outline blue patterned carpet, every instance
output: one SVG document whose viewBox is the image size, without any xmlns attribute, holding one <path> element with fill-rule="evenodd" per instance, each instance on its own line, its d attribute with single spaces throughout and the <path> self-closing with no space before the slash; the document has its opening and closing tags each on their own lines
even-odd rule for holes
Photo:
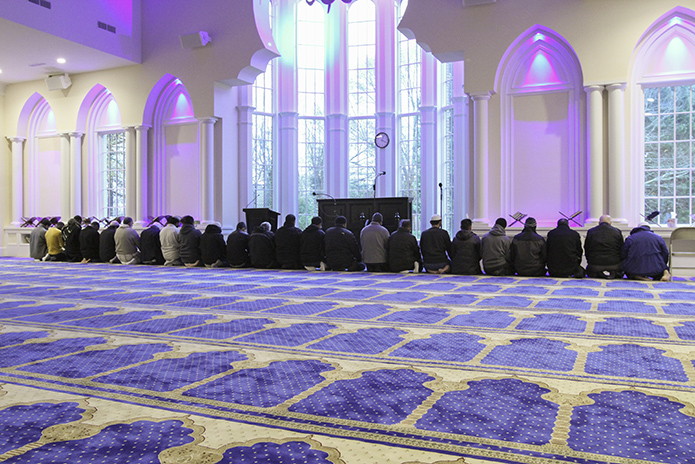
<svg viewBox="0 0 695 464">
<path fill-rule="evenodd" d="M 489 277 L 184 268 L 56 263 L 0 258 L 0 463 L 145 463 L 165 462 L 244 463 L 462 462 L 458 458 L 511 462 L 635 463 L 640 462 L 695 463 L 695 281 L 651 282 Z"/>
</svg>

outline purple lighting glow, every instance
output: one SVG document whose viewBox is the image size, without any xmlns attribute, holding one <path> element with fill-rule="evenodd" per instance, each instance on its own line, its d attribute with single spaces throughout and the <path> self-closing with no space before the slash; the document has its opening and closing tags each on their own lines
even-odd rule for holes
<svg viewBox="0 0 695 464">
<path fill-rule="evenodd" d="M 676 16 L 671 19 L 669 24 L 670 26 L 683 24 L 682 23 L 682 19 L 681 18 Z"/>
<path fill-rule="evenodd" d="M 175 105 L 170 119 L 189 119 L 194 117 L 194 114 L 192 106 L 187 96 L 184 92 L 180 92 L 178 96 L 175 101 Z"/>
<path fill-rule="evenodd" d="M 528 87 L 552 84 L 558 84 L 563 82 L 557 74 L 546 52 L 542 51 L 538 51 L 534 56 L 524 78 L 522 85 L 524 87 Z"/>
<path fill-rule="evenodd" d="M 545 40 L 545 36 L 541 33 L 539 32 L 534 35 L 533 40 L 535 42 L 541 40 Z"/>
</svg>

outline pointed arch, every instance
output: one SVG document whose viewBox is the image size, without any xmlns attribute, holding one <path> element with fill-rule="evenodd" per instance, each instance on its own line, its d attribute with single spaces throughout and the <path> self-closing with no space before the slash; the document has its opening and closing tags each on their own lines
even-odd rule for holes
<svg viewBox="0 0 695 464">
<path fill-rule="evenodd" d="M 580 62 L 570 44 L 558 33 L 541 25 L 535 25 L 519 36 L 508 48 L 499 64 L 495 79 L 495 90 L 500 96 L 501 112 L 501 208 L 508 212 L 520 211 L 536 217 L 540 226 L 554 224 L 559 211 L 576 211 L 582 209 L 584 189 L 583 166 L 585 162 L 582 149 L 583 77 Z M 544 185 L 545 201 L 538 202 L 537 172 L 548 172 L 548 180 Z"/>
<path fill-rule="evenodd" d="M 149 212 L 156 215 L 167 214 L 189 214 L 198 218 L 201 212 L 200 197 L 200 162 L 198 122 L 195 115 L 191 97 L 182 81 L 171 74 L 165 74 L 156 84 L 148 97 L 143 118 L 144 123 L 152 127 L 150 166 L 152 167 L 150 201 L 153 210 Z"/>
<path fill-rule="evenodd" d="M 27 143 L 24 155 L 25 180 L 23 196 L 26 200 L 24 206 L 24 214 L 34 216 L 58 216 L 64 213 L 65 207 L 64 203 L 67 186 L 63 184 L 64 172 L 67 167 L 67 153 L 63 153 L 60 136 L 56 130 L 56 117 L 46 98 L 35 92 L 26 102 L 20 114 L 18 126 L 18 132 L 24 131 Z"/>
<path fill-rule="evenodd" d="M 683 132 L 677 128 L 690 126 L 690 121 L 695 115 L 690 104 L 695 82 L 695 11 L 682 7 L 676 7 L 667 12 L 651 24 L 636 43 L 631 59 L 630 85 L 634 90 L 631 94 L 631 104 L 634 109 L 632 121 L 632 183 L 639 198 L 640 212 L 660 210 L 659 220 L 664 223 L 676 213 L 676 219 L 679 224 L 692 224 L 692 215 L 695 211 L 695 194 L 689 187 L 695 180 L 695 164 L 690 156 L 679 156 L 682 147 L 691 143 L 695 138 L 689 130 Z M 665 136 L 669 119 L 674 134 Z M 671 151 L 676 156 L 669 160 Z M 690 160 L 690 164 L 685 163 L 684 159 Z"/>
</svg>

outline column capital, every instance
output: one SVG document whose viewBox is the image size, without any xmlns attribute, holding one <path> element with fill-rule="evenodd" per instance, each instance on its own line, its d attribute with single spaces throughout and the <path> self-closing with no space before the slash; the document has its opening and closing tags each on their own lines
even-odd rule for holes
<svg viewBox="0 0 695 464">
<path fill-rule="evenodd" d="M 85 134 L 82 132 L 69 132 L 68 135 L 72 138 L 82 138 Z"/>
<path fill-rule="evenodd" d="M 148 131 L 148 130 L 153 127 L 151 125 L 141 124 L 143 125 L 139 125 L 131 126 L 137 131 Z"/>
<path fill-rule="evenodd" d="M 469 92 L 468 95 L 472 100 L 477 101 L 487 101 L 497 92 L 491 91 L 485 91 L 481 92 Z"/>
<path fill-rule="evenodd" d="M 588 85 L 584 86 L 585 93 L 596 92 L 598 91 L 601 92 L 607 87 L 605 85 L 593 84 L 592 85 Z"/>
<path fill-rule="evenodd" d="M 214 124 L 220 119 L 216 117 L 206 117 L 204 118 L 196 118 L 200 124 Z"/>
<path fill-rule="evenodd" d="M 11 137 L 7 136 L 5 137 L 9 142 L 14 143 L 22 143 L 26 141 L 26 138 L 24 137 Z"/>
<path fill-rule="evenodd" d="M 624 91 L 627 87 L 627 83 L 625 82 L 618 82 L 620 83 L 615 83 L 606 85 L 606 90 L 610 91 L 609 92 L 617 90 L 622 90 Z"/>
</svg>

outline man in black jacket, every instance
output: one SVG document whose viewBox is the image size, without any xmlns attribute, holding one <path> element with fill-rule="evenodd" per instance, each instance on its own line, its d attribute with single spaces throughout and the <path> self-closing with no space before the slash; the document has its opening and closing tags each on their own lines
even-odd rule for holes
<svg viewBox="0 0 695 464">
<path fill-rule="evenodd" d="M 316 270 L 317 268 L 323 271 L 326 270 L 325 241 L 325 233 L 322 228 L 322 217 L 316 216 L 311 219 L 311 224 L 305 228 L 300 237 L 300 256 L 301 264 L 308 270 Z"/>
<path fill-rule="evenodd" d="M 511 246 L 511 256 L 514 268 L 519 276 L 546 276 L 546 258 L 547 252 L 545 239 L 536 233 L 537 221 L 532 217 L 528 217 L 525 223 L 525 226 L 522 232 L 513 238 Z"/>
<path fill-rule="evenodd" d="M 191 267 L 202 266 L 200 247 L 200 238 L 202 234 L 195 226 L 195 222 L 193 216 L 187 215 L 181 219 L 182 226 L 179 232 L 179 236 L 181 244 L 180 249 L 180 256 L 182 261 L 186 267 Z"/>
<path fill-rule="evenodd" d="M 101 261 L 107 263 L 117 263 L 119 262 L 116 256 L 115 241 L 115 233 L 120 224 L 116 220 L 110 222 L 108 227 L 101 232 L 99 242 L 99 256 Z"/>
<path fill-rule="evenodd" d="M 148 227 L 149 228 L 143 230 L 140 235 L 141 242 L 140 243 L 142 265 L 143 264 L 163 265 L 165 262 L 162 252 L 160 237 L 160 232 L 162 227 L 159 222 L 155 222 Z"/>
<path fill-rule="evenodd" d="M 227 236 L 227 259 L 231 267 L 241 268 L 250 266 L 250 262 L 248 252 L 249 235 L 247 233 L 247 228 L 245 222 L 239 222 L 236 227 L 236 230 Z"/>
<path fill-rule="evenodd" d="M 216 224 L 208 224 L 200 239 L 201 259 L 206 267 L 227 267 L 227 247 L 224 240 L 221 227 Z"/>
<path fill-rule="evenodd" d="M 281 268 L 286 269 L 301 269 L 300 249 L 300 245 L 302 231 L 295 226 L 296 217 L 292 214 L 288 214 L 285 219 L 285 223 L 282 227 L 278 228 L 275 234 L 276 260 Z"/>
<path fill-rule="evenodd" d="M 624 239 L 621 231 L 611 225 L 613 221 L 609 215 L 604 215 L 599 218 L 599 224 L 587 232 L 585 243 L 585 252 L 588 264 L 586 271 L 588 276 L 592 278 L 603 278 L 614 279 L 623 277 L 623 272 L 621 262 L 621 251 L 624 243 Z"/>
<path fill-rule="evenodd" d="M 412 234 L 412 228 L 411 221 L 407 219 L 400 220 L 399 228 L 388 238 L 387 247 L 388 264 L 390 272 L 409 272 L 418 273 L 422 268 L 422 258 L 419 246 L 417 240 Z"/>
<path fill-rule="evenodd" d="M 97 262 L 100 260 L 100 244 L 99 223 L 96 221 L 92 221 L 90 225 L 81 230 L 79 237 L 80 250 L 82 257 L 82 263 Z"/>
<path fill-rule="evenodd" d="M 476 275 L 483 274 L 480 267 L 481 253 L 481 240 L 472 230 L 472 221 L 466 218 L 461 221 L 461 230 L 457 232 L 452 242 L 451 251 L 451 270 L 453 274 L 468 275 Z"/>
<path fill-rule="evenodd" d="M 275 260 L 275 251 L 274 238 L 269 229 L 262 226 L 255 227 L 249 237 L 248 246 L 250 262 L 252 267 L 259 268 L 277 268 L 277 263 Z"/>
<path fill-rule="evenodd" d="M 335 271 L 363 271 L 365 268 L 357 240 L 352 232 L 346 228 L 347 221 L 344 216 L 338 216 L 335 222 L 335 226 L 328 229 L 325 235 L 325 244 L 327 263 L 328 267 Z"/>
<path fill-rule="evenodd" d="M 442 223 L 442 219 L 440 215 L 433 215 L 430 221 L 431 227 L 422 232 L 420 242 L 425 270 L 430 273 L 441 274 L 449 272 L 450 266 L 451 240 L 447 231 L 441 228 Z"/>
<path fill-rule="evenodd" d="M 80 249 L 80 242 L 79 238 L 81 233 L 81 223 L 82 219 L 79 215 L 69 219 L 67 225 L 62 231 L 65 244 L 65 253 L 68 262 L 80 262 L 82 259 L 82 255 Z"/>
<path fill-rule="evenodd" d="M 579 233 L 571 229 L 568 220 L 564 218 L 558 221 L 556 228 L 548 232 L 546 244 L 547 246 L 547 262 L 548 272 L 551 277 L 568 277 L 583 278 L 585 275 L 585 271 L 581 264 L 583 252 L 581 240 Z"/>
</svg>

